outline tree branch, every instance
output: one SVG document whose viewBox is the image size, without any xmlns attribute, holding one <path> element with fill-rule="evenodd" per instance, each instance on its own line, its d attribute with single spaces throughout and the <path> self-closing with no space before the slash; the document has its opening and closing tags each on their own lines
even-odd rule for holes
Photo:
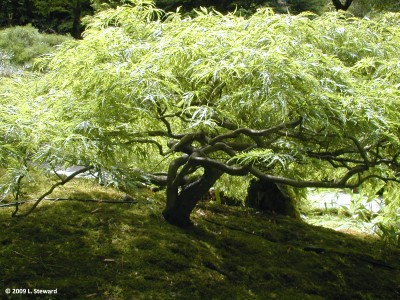
<svg viewBox="0 0 400 300">
<path fill-rule="evenodd" d="M 230 166 L 226 164 L 213 159 L 208 158 L 199 156 L 191 156 L 189 161 L 195 162 L 195 163 L 204 167 L 213 168 L 224 172 L 230 175 L 237 176 L 243 176 L 248 174 L 250 170 L 250 167 L 246 166 L 236 167 Z"/>
<path fill-rule="evenodd" d="M 167 208 L 171 208 L 168 206 L 173 204 L 178 196 L 178 192 L 179 182 L 176 181 L 177 174 L 180 167 L 184 165 L 188 161 L 189 157 L 189 155 L 185 154 L 180 157 L 179 157 L 172 161 L 169 165 L 167 176 L 167 188 L 166 193 L 167 199 L 169 199 L 172 201 L 167 201 Z"/>
<path fill-rule="evenodd" d="M 370 162 L 367 155 L 366 150 L 366 149 L 362 147 L 360 143 L 356 138 L 350 136 L 346 136 L 351 140 L 352 140 L 354 144 L 355 144 L 357 148 L 359 153 L 363 159 L 366 165 L 369 166 L 370 164 Z"/>
<path fill-rule="evenodd" d="M 294 128 L 298 126 L 302 122 L 302 118 L 299 119 L 288 123 L 283 123 L 279 125 L 267 129 L 261 130 L 255 130 L 247 128 L 239 128 L 228 133 L 219 135 L 210 140 L 209 144 L 214 144 L 221 141 L 225 139 L 234 138 L 241 134 L 243 134 L 252 138 L 255 137 L 266 136 L 279 131 L 286 128 Z"/>
<path fill-rule="evenodd" d="M 179 139 L 183 137 L 185 135 L 175 134 L 173 133 L 169 121 L 166 119 L 169 117 L 175 117 L 180 115 L 182 113 L 176 113 L 170 116 L 166 115 L 165 114 L 166 110 L 165 108 L 163 112 L 159 106 L 158 111 L 159 115 L 161 116 L 157 117 L 163 122 L 166 127 L 168 136 L 172 138 Z"/>
<path fill-rule="evenodd" d="M 48 191 L 38 198 L 31 208 L 26 212 L 20 215 L 17 215 L 17 211 L 15 211 L 12 215 L 12 217 L 25 217 L 29 215 L 37 206 L 43 199 L 54 191 L 54 189 L 60 186 L 64 185 L 73 179 L 78 175 L 82 173 L 84 173 L 94 168 L 94 166 L 87 166 L 73 173 L 61 181 L 54 184 Z"/>
<path fill-rule="evenodd" d="M 164 156 L 170 153 L 169 151 L 165 152 L 164 153 L 163 148 L 161 144 L 156 141 L 155 141 L 151 139 L 140 138 L 136 138 L 123 143 L 126 145 L 134 143 L 146 143 L 155 145 L 158 149 L 161 156 Z"/>
<path fill-rule="evenodd" d="M 194 141 L 204 142 L 205 138 L 204 133 L 200 131 L 199 132 L 191 133 L 184 135 L 179 141 L 175 142 L 170 142 L 168 146 L 170 147 L 172 151 L 178 152 L 182 152 L 186 153 L 189 151 L 190 153 L 194 151 L 194 148 L 190 144 Z"/>
</svg>

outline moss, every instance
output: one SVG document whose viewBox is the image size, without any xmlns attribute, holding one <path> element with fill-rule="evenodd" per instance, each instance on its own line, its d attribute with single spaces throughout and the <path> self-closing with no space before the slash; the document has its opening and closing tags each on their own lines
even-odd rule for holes
<svg viewBox="0 0 400 300">
<path fill-rule="evenodd" d="M 1 286 L 10 288 L 23 287 L 27 288 L 58 289 L 57 299 L 270 299 L 398 299 L 400 291 L 400 263 L 398 259 L 399 251 L 393 248 L 389 251 L 375 240 L 367 240 L 288 218 L 269 215 L 245 208 L 224 206 L 213 203 L 202 203 L 192 217 L 196 225 L 191 229 L 183 230 L 165 223 L 160 216 L 164 204 L 159 194 L 144 191 L 135 195 L 136 204 L 132 205 L 65 201 L 44 203 L 29 217 L 22 219 L 10 219 L 11 209 L 0 209 L 0 265 Z M 321 252 L 312 251 L 320 248 L 325 251 Z"/>
</svg>

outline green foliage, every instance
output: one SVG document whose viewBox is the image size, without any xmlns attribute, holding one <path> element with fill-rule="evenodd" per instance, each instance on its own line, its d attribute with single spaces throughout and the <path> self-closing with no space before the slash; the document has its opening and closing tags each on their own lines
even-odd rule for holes
<svg viewBox="0 0 400 300">
<path fill-rule="evenodd" d="M 125 0 L 90 0 L 91 4 L 91 5 L 95 11 L 97 11 L 105 9 L 114 8 L 126 2 Z"/>
<path fill-rule="evenodd" d="M 395 180 L 398 172 L 399 134 L 399 46 L 400 40 L 398 14 L 382 14 L 373 19 L 358 19 L 346 13 L 330 13 L 319 16 L 309 13 L 296 16 L 274 14 L 271 9 L 262 9 L 248 19 L 230 14 L 224 15 L 204 9 L 198 10 L 195 18 L 183 17 L 178 13 L 164 13 L 154 7 L 151 1 L 137 0 L 128 5 L 102 11 L 88 20 L 83 40 L 65 42 L 57 53 L 44 59 L 40 67 L 47 72 L 45 76 L 7 89 L 1 100 L 14 114 L 3 109 L 2 139 L 16 154 L 15 164 L 19 163 L 21 171 L 26 161 L 34 161 L 28 166 L 84 164 L 111 171 L 115 168 L 124 171 L 139 167 L 149 171 L 164 170 L 170 161 L 186 151 L 184 146 L 198 147 L 209 142 L 221 140 L 235 151 L 215 150 L 205 159 L 222 164 L 227 168 L 256 167 L 278 182 L 301 186 L 298 182 L 330 184 L 345 181 L 345 185 L 380 184 L 381 180 Z M 9 160 L 7 149 L 1 152 L 5 161 Z M 246 132 L 253 132 L 266 139 L 260 140 Z M 352 172 L 362 165 L 362 172 Z M 241 130 L 236 134 L 230 128 Z"/>
<path fill-rule="evenodd" d="M 181 7 L 186 12 L 203 7 L 213 8 L 220 12 L 226 13 L 227 12 L 232 12 L 236 10 L 241 14 L 248 16 L 256 12 L 257 8 L 268 7 L 272 7 L 275 11 L 285 13 L 289 12 L 295 14 L 306 11 L 310 11 L 316 13 L 320 13 L 324 11 L 326 5 L 329 0 L 289 0 L 285 1 L 273 0 L 249 0 L 245 1 L 241 0 L 227 1 L 220 1 L 200 0 L 196 1 L 178 0 L 159 0 L 155 2 L 156 6 L 168 11 L 175 11 L 176 7 Z"/>
<path fill-rule="evenodd" d="M 231 160 L 241 165 L 257 165 L 263 168 L 269 169 L 273 168 L 277 165 L 282 168 L 286 168 L 294 159 L 291 155 L 285 154 L 275 153 L 270 149 L 257 149 L 246 152 L 241 153 L 237 155 Z"/>
<path fill-rule="evenodd" d="M 247 191 L 249 183 L 249 177 L 234 176 L 230 176 L 225 174 L 218 180 L 214 187 L 215 189 L 215 202 L 224 202 L 224 200 L 228 200 L 226 204 L 245 206 L 245 200 L 247 195 Z"/>
<path fill-rule="evenodd" d="M 385 191 L 383 194 L 385 201 L 385 206 L 382 212 L 379 213 L 377 217 L 373 219 L 373 223 L 375 224 L 377 233 L 385 240 L 390 243 L 395 245 L 400 246 L 400 211 L 399 207 L 400 199 L 400 189 L 398 185 L 388 184 L 390 185 L 385 186 Z"/>
<path fill-rule="evenodd" d="M 128 0 L 56 0 L 51 1 L 43 0 L 3 0 L 0 4 L 0 27 L 10 26 L 25 25 L 31 23 L 42 31 L 49 32 L 68 33 L 76 38 L 80 38 L 80 34 L 83 29 L 80 23 L 81 18 L 88 15 L 92 15 L 94 12 L 119 6 L 131 2 Z M 289 7 L 290 13 L 298 13 L 304 11 L 310 11 L 319 13 L 323 10 L 327 0 L 314 0 L 310 1 L 300 0 L 287 0 L 288 6 L 280 4 L 278 0 L 257 0 L 245 1 L 241 0 L 229 1 L 221 1 L 199 0 L 194 1 L 182 0 L 157 0 L 155 3 L 157 7 L 167 11 L 175 11 L 179 6 L 184 13 L 190 13 L 195 9 L 202 7 L 212 7 L 219 11 L 226 13 L 238 10 L 238 13 L 245 15 L 252 15 L 259 7 L 271 7 L 278 12 L 287 13 Z"/>
<path fill-rule="evenodd" d="M 26 25 L 31 23 L 42 31 L 62 33 L 68 33 L 78 38 L 81 32 L 80 21 L 81 16 L 92 13 L 92 9 L 90 5 L 90 0 L 55 0 L 51 1 L 43 0 L 5 0 L 0 3 L 0 27 L 9 26 Z"/>
<path fill-rule="evenodd" d="M 0 30 L 0 49 L 1 53 L 6 54 L 6 59 L 13 64 L 21 65 L 32 64 L 33 59 L 45 54 L 49 53 L 55 50 L 55 46 L 69 39 L 69 37 L 52 34 L 44 34 L 37 32 L 39 31 L 30 25 L 25 26 L 18 26 Z"/>
<path fill-rule="evenodd" d="M 355 0 L 350 7 L 349 11 L 353 13 L 354 15 L 358 16 L 363 17 L 369 14 L 373 14 L 380 11 L 386 11 L 399 12 L 400 10 L 400 5 L 399 1 L 395 0 L 382 0 L 378 1 L 370 0 Z"/>
<path fill-rule="evenodd" d="M 12 54 L 3 50 L 0 50 L 0 77 L 10 77 L 15 74 L 18 74 L 20 70 L 20 69 L 15 66 L 11 63 L 12 55 Z"/>
<path fill-rule="evenodd" d="M 307 12 L 307 11 L 315 13 L 322 13 L 326 11 L 326 7 L 329 2 L 330 1 L 324 0 L 287 0 L 286 2 L 290 13 L 296 13 Z"/>
</svg>

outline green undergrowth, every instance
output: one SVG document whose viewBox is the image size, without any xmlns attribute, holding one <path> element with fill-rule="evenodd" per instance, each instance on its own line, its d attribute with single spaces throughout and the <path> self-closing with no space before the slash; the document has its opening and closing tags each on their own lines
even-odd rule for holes
<svg viewBox="0 0 400 300">
<path fill-rule="evenodd" d="M 400 299 L 400 251 L 386 247 L 377 240 L 357 237 L 288 218 L 268 215 L 244 207 L 231 207 L 210 202 L 202 202 L 193 213 L 194 226 L 189 229 L 181 229 L 167 224 L 161 217 L 164 201 L 163 193 L 156 193 L 143 189 L 131 194 L 134 201 L 117 203 L 65 201 L 45 201 L 27 218 L 10 218 L 13 208 L 1 208 L 0 213 L 0 299 L 32 299 L 26 295 L 5 296 L 4 288 L 41 289 L 57 289 L 57 295 L 37 299 L 376 299 Z M 80 199 L 106 197 L 89 191 Z M 120 194 L 116 192 L 108 198 L 119 200 Z"/>
<path fill-rule="evenodd" d="M 24 26 L 18 26 L 6 28 L 0 30 L 0 52 L 9 53 L 11 63 L 18 65 L 30 65 L 34 59 L 40 56 L 53 52 L 55 47 L 68 40 L 71 40 L 71 37 L 62 35 L 41 33 L 31 25 Z"/>
<path fill-rule="evenodd" d="M 360 218 L 351 216 L 343 215 L 332 210 L 330 213 L 322 212 L 318 215 L 308 215 L 304 217 L 304 221 L 310 224 L 324 227 L 334 229 L 334 230 L 349 233 L 354 235 L 358 235 L 361 237 L 366 236 L 374 237 L 378 237 L 375 227 L 374 223 Z"/>
</svg>

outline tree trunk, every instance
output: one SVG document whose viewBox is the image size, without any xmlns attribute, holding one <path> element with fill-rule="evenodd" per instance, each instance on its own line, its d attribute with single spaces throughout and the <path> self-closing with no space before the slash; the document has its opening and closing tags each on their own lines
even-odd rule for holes
<svg viewBox="0 0 400 300">
<path fill-rule="evenodd" d="M 228 7 L 231 1 L 227 0 L 219 0 L 221 1 L 217 1 L 216 7 L 218 11 L 222 12 L 226 12 L 228 11 Z"/>
<path fill-rule="evenodd" d="M 337 11 L 339 10 L 343 10 L 345 11 L 349 8 L 353 1 L 354 0 L 346 0 L 344 5 L 341 2 L 341 0 L 332 0 L 332 2 L 334 6 Z"/>
<path fill-rule="evenodd" d="M 81 16 L 81 4 L 80 0 L 76 0 L 74 4 L 75 4 L 74 6 L 72 15 L 73 19 L 72 32 L 72 36 L 77 39 L 79 39 L 81 36 L 80 20 Z"/>
<path fill-rule="evenodd" d="M 206 168 L 203 175 L 198 180 L 183 187 L 180 193 L 178 193 L 178 186 L 174 185 L 167 185 L 167 205 L 163 212 L 164 219 L 171 224 L 181 227 L 186 227 L 191 226 L 190 215 L 195 206 L 214 184 L 222 174 L 221 171 L 211 168 Z M 169 178 L 169 180 L 174 180 L 174 178 Z"/>
<path fill-rule="evenodd" d="M 298 217 L 297 209 L 293 200 L 283 192 L 281 190 L 278 185 L 272 182 L 268 182 L 264 180 L 255 180 L 253 179 L 250 183 L 246 200 L 246 205 L 253 208 L 264 211 L 270 212 L 281 215 L 284 215 L 296 218 Z"/>
</svg>

